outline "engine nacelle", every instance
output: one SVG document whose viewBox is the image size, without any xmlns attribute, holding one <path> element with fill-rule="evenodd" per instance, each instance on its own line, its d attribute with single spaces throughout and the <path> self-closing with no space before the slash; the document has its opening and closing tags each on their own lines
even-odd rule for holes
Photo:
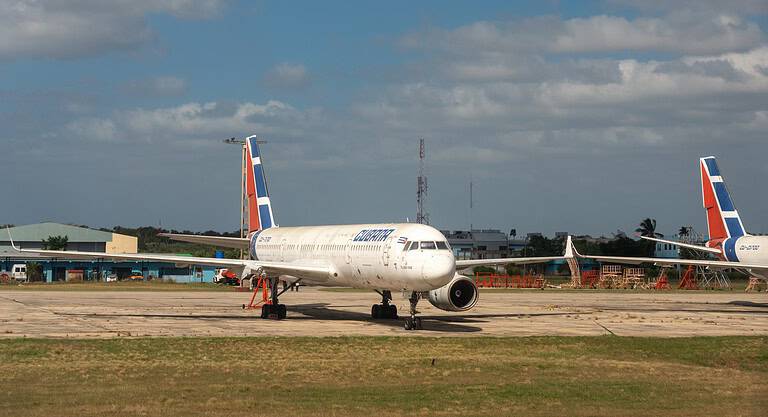
<svg viewBox="0 0 768 417">
<path fill-rule="evenodd" d="M 440 309 L 448 311 L 465 311 L 474 307 L 477 302 L 479 292 L 473 280 L 465 276 L 456 274 L 453 280 L 445 286 L 428 292 L 428 298 L 431 304 Z"/>
</svg>

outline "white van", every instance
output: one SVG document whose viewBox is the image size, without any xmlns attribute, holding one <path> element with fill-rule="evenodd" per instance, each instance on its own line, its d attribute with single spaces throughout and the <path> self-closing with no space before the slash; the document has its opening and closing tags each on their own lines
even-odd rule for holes
<svg viewBox="0 0 768 417">
<path fill-rule="evenodd" d="M 22 281 L 27 282 L 27 275 L 26 264 L 14 264 L 11 270 L 11 277 L 17 281 Z"/>
</svg>

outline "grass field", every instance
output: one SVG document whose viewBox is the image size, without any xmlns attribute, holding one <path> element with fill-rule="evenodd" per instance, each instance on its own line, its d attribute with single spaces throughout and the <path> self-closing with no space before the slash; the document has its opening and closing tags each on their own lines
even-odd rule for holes
<svg viewBox="0 0 768 417">
<path fill-rule="evenodd" d="M 594 415 L 765 416 L 768 412 L 768 338 L 742 337 L 661 339 L 605 337 L 584 338 L 246 338 L 160 338 L 89 340 L 37 340 L 15 339 L 0 341 L 0 416 L 107 416 L 138 415 L 161 416 L 215 415 L 238 416 L 279 415 L 346 416 L 359 415 L 382 416 L 427 415 L 456 416 L 553 415 Z"/>
</svg>

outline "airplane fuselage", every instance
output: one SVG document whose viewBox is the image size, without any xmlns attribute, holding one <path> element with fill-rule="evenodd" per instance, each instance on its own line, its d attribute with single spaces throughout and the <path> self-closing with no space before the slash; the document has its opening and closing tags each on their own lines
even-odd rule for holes
<svg viewBox="0 0 768 417">
<path fill-rule="evenodd" d="M 710 241 L 706 243 L 708 247 L 716 248 L 722 251 L 720 257 L 724 260 L 736 263 L 751 264 L 768 264 L 768 236 L 742 236 Z M 765 276 L 768 270 L 753 270 L 750 271 L 756 275 Z"/>
<path fill-rule="evenodd" d="M 319 285 L 404 291 L 427 291 L 443 287 L 455 277 L 455 259 L 443 234 L 430 226 L 411 223 L 375 224 L 290 227 L 275 227 L 252 233 L 250 237 L 250 258 L 254 260 L 291 263 L 308 266 L 328 266 L 331 272 L 325 277 L 308 279 L 304 277 L 303 282 Z"/>
</svg>

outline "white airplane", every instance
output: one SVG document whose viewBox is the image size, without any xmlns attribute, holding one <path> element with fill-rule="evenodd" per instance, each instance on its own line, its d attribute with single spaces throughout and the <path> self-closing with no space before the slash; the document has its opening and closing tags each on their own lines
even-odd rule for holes
<svg viewBox="0 0 768 417">
<path fill-rule="evenodd" d="M 747 233 L 724 182 L 723 177 L 714 156 L 700 158 L 701 181 L 703 204 L 706 211 L 709 239 L 704 246 L 642 236 L 643 239 L 680 246 L 716 255 L 719 260 L 701 260 L 625 257 L 582 255 L 572 249 L 577 257 L 591 258 L 604 262 L 629 263 L 633 264 L 648 263 L 659 265 L 698 265 L 721 269 L 734 268 L 763 279 L 768 276 L 768 236 L 752 236 Z"/>
<path fill-rule="evenodd" d="M 250 136 L 246 141 L 249 160 L 247 182 L 249 233 L 247 238 L 234 238 L 168 234 L 163 235 L 176 240 L 224 247 L 248 249 L 250 259 L 244 260 L 177 256 L 154 254 L 116 254 L 28 249 L 17 248 L 11 238 L 11 242 L 16 250 L 51 257 L 71 257 L 97 259 L 158 261 L 189 265 L 212 265 L 239 271 L 242 277 L 262 276 L 270 280 L 270 303 L 262 306 L 262 318 L 282 319 L 286 317 L 286 306 L 279 303 L 278 281 L 323 286 L 344 286 L 374 290 L 382 296 L 382 303 L 372 305 L 371 316 L 375 319 L 394 319 L 398 318 L 396 305 L 390 304 L 392 290 L 409 294 L 410 313 L 404 324 L 406 330 L 421 329 L 421 319 L 417 317 L 416 307 L 420 298 L 427 298 L 432 305 L 446 311 L 465 311 L 474 307 L 478 299 L 478 290 L 473 280 L 456 272 L 457 270 L 486 265 L 541 263 L 566 258 L 565 256 L 468 260 L 455 260 L 444 234 L 430 226 L 411 223 L 398 223 L 289 227 L 278 227 L 275 223 L 256 136 Z"/>
</svg>

